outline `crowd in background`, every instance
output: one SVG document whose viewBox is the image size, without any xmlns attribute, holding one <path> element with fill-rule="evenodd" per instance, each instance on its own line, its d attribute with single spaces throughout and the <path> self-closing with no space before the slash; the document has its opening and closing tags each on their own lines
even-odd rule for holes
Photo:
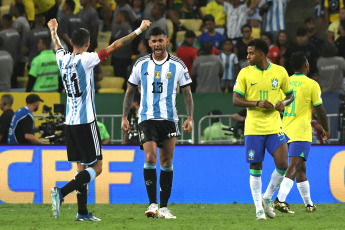
<svg viewBox="0 0 345 230">
<path fill-rule="evenodd" d="M 110 37 L 108 44 L 128 34 L 137 28 L 142 19 L 148 19 L 153 22 L 151 28 L 158 26 L 166 30 L 170 38 L 169 51 L 182 59 L 188 68 L 193 80 L 193 92 L 231 92 L 238 72 L 247 65 L 247 45 L 253 38 L 263 38 L 269 46 L 268 57 L 272 63 L 284 66 L 289 74 L 293 74 L 288 60 L 294 52 L 303 51 L 308 59 L 310 66 L 309 77 L 317 80 L 323 92 L 344 93 L 345 51 L 345 10 L 343 0 L 323 0 L 315 1 L 315 17 L 307 17 L 295 33 L 296 39 L 292 41 L 285 27 L 285 13 L 289 0 L 272 1 L 268 0 L 89 0 L 18 0 L 8 1 L 2 0 L 2 3 L 10 2 L 9 11 L 1 16 L 0 47 L 0 83 L 0 91 L 5 92 L 14 91 L 18 87 L 18 77 L 27 75 L 26 91 L 45 92 L 61 91 L 62 87 L 54 53 L 50 48 L 49 31 L 45 23 L 52 18 L 57 18 L 60 25 L 58 33 L 65 48 L 72 52 L 70 40 L 73 29 L 83 27 L 88 29 L 91 34 L 89 52 L 103 48 L 98 41 L 100 32 L 109 31 Z M 135 59 L 149 53 L 148 41 L 150 29 L 132 43 L 112 55 L 110 63 L 113 67 L 113 76 L 127 79 L 130 73 L 132 64 Z M 102 67 L 98 65 L 95 69 L 95 77 L 98 81 L 102 78 Z M 196 22 L 201 22 L 199 27 L 195 28 Z"/>
</svg>

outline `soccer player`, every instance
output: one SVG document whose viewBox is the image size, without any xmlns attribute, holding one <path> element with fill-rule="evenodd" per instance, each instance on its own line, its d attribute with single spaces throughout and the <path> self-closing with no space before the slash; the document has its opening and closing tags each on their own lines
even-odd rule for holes
<svg viewBox="0 0 345 230">
<path fill-rule="evenodd" d="M 291 55 L 290 62 L 295 72 L 296 73 L 289 78 L 292 83 L 294 92 L 294 100 L 292 104 L 285 108 L 283 122 L 283 127 L 285 132 L 289 137 L 289 156 L 290 160 L 287 172 L 281 184 L 277 197 L 273 203 L 274 207 L 282 212 L 288 213 L 293 213 L 285 201 L 288 194 L 293 186 L 294 180 L 296 179 L 298 189 L 304 201 L 307 212 L 314 212 L 316 208 L 311 199 L 310 194 L 310 187 L 306 175 L 306 163 L 310 150 L 312 139 L 312 129 L 311 125 L 312 113 L 313 106 L 316 110 L 318 119 L 322 127 L 323 139 L 324 141 L 328 139 L 330 135 L 326 113 L 322 104 L 321 93 L 320 87 L 317 82 L 306 76 L 309 71 L 309 64 L 303 52 L 298 52 Z"/>
<path fill-rule="evenodd" d="M 58 24 L 56 19 L 51 19 L 48 24 L 56 53 L 57 61 L 62 77 L 64 87 L 66 91 L 67 97 L 66 130 L 66 140 L 68 160 L 71 162 L 77 162 L 77 175 L 71 181 L 61 188 L 55 187 L 51 189 L 53 214 L 57 219 L 60 214 L 60 206 L 65 196 L 75 190 L 77 191 L 78 208 L 77 221 L 98 221 L 102 220 L 88 212 L 87 207 L 87 184 L 102 172 L 102 159 L 100 134 L 96 122 L 96 112 L 94 100 L 94 89 L 93 70 L 94 66 L 110 56 L 110 54 L 118 50 L 130 42 L 142 32 L 152 23 L 144 19 L 139 28 L 133 32 L 126 36 L 113 42 L 110 46 L 98 52 L 86 52 L 90 44 L 90 32 L 83 28 L 75 30 L 72 34 L 71 43 L 73 47 L 73 52 L 71 53 L 63 49 L 57 35 Z"/>
<path fill-rule="evenodd" d="M 288 165 L 288 151 L 287 144 L 288 138 L 284 133 L 282 129 L 280 116 L 278 110 L 282 110 L 293 101 L 293 93 L 288 74 L 284 68 L 267 61 L 268 46 L 266 42 L 260 39 L 255 39 L 248 44 L 248 59 L 250 66 L 242 69 L 238 76 L 234 87 L 233 100 L 234 105 L 243 107 L 247 107 L 247 116 L 245 122 L 245 157 L 247 162 L 250 163 L 250 186 L 256 210 L 256 219 L 266 219 L 265 211 L 269 218 L 274 218 L 275 214 L 270 199 L 274 192 L 279 186 L 286 172 Z M 266 192 L 268 194 L 272 194 L 271 197 L 261 197 L 262 184 L 261 180 L 262 168 L 262 161 L 264 160 L 265 148 L 273 156 L 276 166 L 276 170 L 272 173 L 271 180 Z M 278 102 L 280 90 L 284 92 L 286 96 L 283 101 Z"/>
<path fill-rule="evenodd" d="M 172 188 L 173 170 L 173 156 L 177 138 L 180 134 L 178 127 L 178 117 L 176 109 L 176 102 L 177 86 L 179 85 L 183 94 L 188 118 L 185 121 L 183 125 L 184 131 L 190 134 L 193 124 L 193 110 L 194 108 L 190 85 L 192 82 L 185 64 L 178 58 L 167 52 L 166 48 L 169 43 L 169 39 L 166 31 L 159 27 L 153 27 L 150 33 L 149 45 L 154 52 L 141 58 L 136 62 L 128 81 L 128 86 L 123 104 L 123 112 L 121 128 L 127 132 L 130 127 L 127 118 L 136 89 L 141 80 L 141 98 L 140 107 L 138 113 L 139 121 L 139 133 L 141 145 L 145 153 L 144 178 L 149 199 L 150 204 L 145 214 L 148 217 L 156 217 L 168 219 L 174 219 L 176 218 L 167 207 Z M 156 194 L 157 184 L 156 166 L 157 156 L 157 147 L 159 147 L 159 158 L 161 167 L 160 180 L 160 208 L 158 209 Z"/>
</svg>

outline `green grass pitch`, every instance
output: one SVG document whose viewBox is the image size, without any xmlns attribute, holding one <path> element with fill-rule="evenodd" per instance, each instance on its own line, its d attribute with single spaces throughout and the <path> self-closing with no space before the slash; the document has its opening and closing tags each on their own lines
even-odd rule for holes
<svg viewBox="0 0 345 230">
<path fill-rule="evenodd" d="M 51 216 L 51 205 L 35 204 L 0 204 L 0 229 L 52 229 L 56 230 L 75 229 L 96 229 L 100 230 L 107 229 L 158 229 L 162 230 L 179 229 L 194 230 L 211 229 L 267 229 L 271 230 L 276 229 L 345 229 L 345 223 L 344 219 L 345 211 L 345 203 L 336 203 L 332 204 L 317 204 L 317 211 L 314 213 L 306 213 L 303 204 L 291 204 L 291 210 L 295 211 L 295 214 L 284 214 L 277 211 L 276 218 L 263 221 L 255 221 L 255 209 L 253 204 L 170 204 L 169 207 L 173 214 L 177 216 L 177 220 L 170 220 L 146 218 L 144 214 L 148 205 L 141 204 L 109 205 L 88 205 L 89 211 L 102 220 L 101 222 L 78 222 L 74 221 L 77 210 L 77 204 L 62 204 L 60 218 L 56 219 Z"/>
</svg>

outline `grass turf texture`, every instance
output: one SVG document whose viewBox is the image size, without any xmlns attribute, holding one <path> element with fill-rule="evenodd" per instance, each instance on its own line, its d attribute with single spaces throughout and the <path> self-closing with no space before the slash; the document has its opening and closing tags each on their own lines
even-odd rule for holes
<svg viewBox="0 0 345 230">
<path fill-rule="evenodd" d="M 62 204 L 59 220 L 51 216 L 51 205 L 35 204 L 0 204 L 0 229 L 89 229 L 151 229 L 198 229 L 273 229 L 345 229 L 344 215 L 345 211 L 345 203 L 335 204 L 317 204 L 317 211 L 314 213 L 306 213 L 303 204 L 291 204 L 291 210 L 295 211 L 295 214 L 283 214 L 276 210 L 276 218 L 259 221 L 255 221 L 255 208 L 253 204 L 171 204 L 169 207 L 173 214 L 177 216 L 177 220 L 170 220 L 146 218 L 144 213 L 148 205 L 141 204 L 115 205 L 89 205 L 88 208 L 95 216 L 103 220 L 100 222 L 78 222 L 74 221 L 77 210 L 77 204 Z"/>
</svg>

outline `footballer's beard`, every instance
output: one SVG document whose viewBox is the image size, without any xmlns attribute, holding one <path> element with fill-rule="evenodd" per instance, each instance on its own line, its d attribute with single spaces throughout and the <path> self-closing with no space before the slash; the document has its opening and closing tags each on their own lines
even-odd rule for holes
<svg viewBox="0 0 345 230">
<path fill-rule="evenodd" d="M 166 51 L 166 49 L 162 47 L 155 47 L 154 49 L 154 53 L 155 57 L 160 58 L 162 58 L 164 55 Z"/>
</svg>

